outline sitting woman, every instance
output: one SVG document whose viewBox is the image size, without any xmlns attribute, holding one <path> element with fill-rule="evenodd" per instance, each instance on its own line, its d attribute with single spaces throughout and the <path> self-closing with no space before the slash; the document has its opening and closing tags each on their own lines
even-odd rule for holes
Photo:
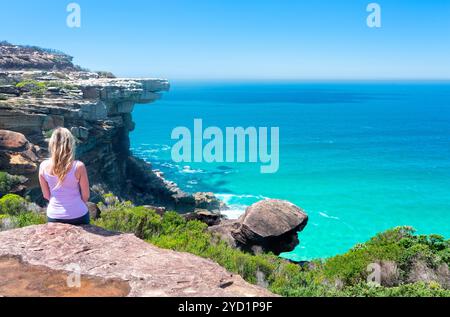
<svg viewBox="0 0 450 317">
<path fill-rule="evenodd" d="M 90 195 L 89 188 L 89 183 L 86 169 L 83 163 L 74 159 L 75 149 L 75 140 L 70 131 L 64 128 L 58 128 L 53 133 L 50 140 L 49 145 L 50 158 L 41 163 L 39 171 L 39 179 L 44 198 L 49 201 L 47 212 L 48 222 L 56 222 L 77 225 L 90 224 L 90 219 L 87 204 Z"/>
</svg>

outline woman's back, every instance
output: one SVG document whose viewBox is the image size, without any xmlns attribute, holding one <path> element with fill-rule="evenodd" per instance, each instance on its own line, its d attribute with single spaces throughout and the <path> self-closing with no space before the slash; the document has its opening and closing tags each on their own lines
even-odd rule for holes
<svg viewBox="0 0 450 317">
<path fill-rule="evenodd" d="M 47 208 L 47 214 L 49 218 L 58 219 L 73 219 L 82 217 L 89 211 L 81 196 L 79 180 L 76 175 L 77 167 L 81 162 L 77 161 L 74 161 L 70 169 L 62 182 L 59 182 L 59 178 L 55 175 L 52 174 L 52 160 L 46 160 L 40 164 L 40 173 L 44 178 L 48 184 L 50 195 L 49 204 Z"/>
</svg>

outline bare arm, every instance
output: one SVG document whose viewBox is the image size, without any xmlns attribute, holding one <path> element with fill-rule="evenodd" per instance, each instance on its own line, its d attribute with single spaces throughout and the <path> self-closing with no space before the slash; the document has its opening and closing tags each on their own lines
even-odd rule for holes
<svg viewBox="0 0 450 317">
<path fill-rule="evenodd" d="M 44 177 L 43 172 L 43 165 L 41 164 L 39 171 L 39 181 L 40 185 L 43 195 L 44 199 L 49 200 L 50 200 L 50 191 L 49 186 L 47 182 Z"/>
<path fill-rule="evenodd" d="M 50 190 L 47 182 L 41 173 L 40 175 L 39 173 L 39 181 L 41 189 L 42 190 L 43 196 L 46 200 L 50 200 Z"/>
<path fill-rule="evenodd" d="M 88 202 L 90 197 L 90 193 L 89 182 L 87 172 L 85 165 L 81 162 L 78 164 L 77 173 L 77 177 L 79 181 L 81 195 L 82 199 L 84 202 Z"/>
</svg>

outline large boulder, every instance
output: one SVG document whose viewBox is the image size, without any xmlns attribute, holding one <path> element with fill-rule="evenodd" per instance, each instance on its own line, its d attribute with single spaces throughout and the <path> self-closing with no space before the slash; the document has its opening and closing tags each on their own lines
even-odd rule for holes
<svg viewBox="0 0 450 317">
<path fill-rule="evenodd" d="M 263 200 L 248 207 L 244 215 L 237 221 L 233 224 L 227 224 L 226 228 L 230 228 L 230 233 L 236 243 L 236 245 L 242 249 L 256 253 L 261 252 L 271 252 L 278 254 L 285 252 L 292 251 L 299 242 L 297 234 L 305 227 L 308 221 L 308 216 L 303 210 L 288 201 L 276 200 Z M 222 232 L 224 228 L 217 229 L 213 227 L 212 231 Z"/>
<path fill-rule="evenodd" d="M 257 297 L 274 295 L 262 287 L 247 283 L 238 275 L 232 274 L 214 262 L 191 254 L 172 251 L 159 248 L 139 239 L 133 235 L 107 231 L 94 226 L 77 227 L 64 224 L 51 223 L 46 225 L 34 226 L 2 232 L 0 234 L 0 273 L 2 277 L 0 285 L 0 296 L 136 296 L 140 297 L 151 296 L 211 296 L 215 297 L 244 296 Z M 66 281 L 77 273 L 81 274 L 81 287 L 69 288 Z"/>
<path fill-rule="evenodd" d="M 14 151 L 18 151 L 25 150 L 25 149 L 29 143 L 25 136 L 23 134 L 12 131 L 4 130 L 0 130 L 0 149 Z"/>
<path fill-rule="evenodd" d="M 26 175 L 35 173 L 38 170 L 39 160 L 36 147 L 28 141 L 26 137 L 22 134 L 17 132 L 6 130 L 0 130 L 0 170 L 6 171 L 12 174 Z"/>
</svg>

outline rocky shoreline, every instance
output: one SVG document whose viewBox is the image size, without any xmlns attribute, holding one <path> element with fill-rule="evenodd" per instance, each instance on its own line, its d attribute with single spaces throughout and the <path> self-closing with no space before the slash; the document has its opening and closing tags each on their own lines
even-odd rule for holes
<svg viewBox="0 0 450 317">
<path fill-rule="evenodd" d="M 132 113 L 135 104 L 147 104 L 158 100 L 171 87 L 167 80 L 147 78 L 138 79 L 118 78 L 107 72 L 89 72 L 73 64 L 71 56 L 52 50 L 18 46 L 2 43 L 0 50 L 0 170 L 16 177 L 21 177 L 21 182 L 9 192 L 17 193 L 44 207 L 46 203 L 42 198 L 37 178 L 39 163 L 48 157 L 47 144 L 51 131 L 60 125 L 70 129 L 77 140 L 77 158 L 85 162 L 89 175 L 93 197 L 90 206 L 92 219 L 97 219 L 99 211 L 95 204 L 104 199 L 105 194 L 113 195 L 118 200 L 129 200 L 133 203 L 162 213 L 171 210 L 184 214 L 186 219 L 203 221 L 210 226 L 210 231 L 220 236 L 232 246 L 251 252 L 273 252 L 277 254 L 293 250 L 298 243 L 297 233 L 306 225 L 308 217 L 302 210 L 288 202 L 276 201 L 264 201 L 253 206 L 237 221 L 224 220 L 219 211 L 228 208 L 211 193 L 186 194 L 174 183 L 165 179 L 161 171 L 153 170 L 151 164 L 133 156 L 130 150 L 129 134 L 134 128 Z"/>
<path fill-rule="evenodd" d="M 12 45 L 4 42 L 0 46 L 0 170 L 13 175 L 19 175 L 27 178 L 26 182 L 21 184 L 20 193 L 43 205 L 37 180 L 37 170 L 40 162 L 48 156 L 46 149 L 48 138 L 54 128 L 61 126 L 69 128 L 77 139 L 77 157 L 86 164 L 91 182 L 94 201 L 98 201 L 103 194 L 111 192 L 122 199 L 128 199 L 139 205 L 152 205 L 182 212 L 192 212 L 197 209 L 216 210 L 220 209 L 220 203 L 216 198 L 203 195 L 191 195 L 180 190 L 176 184 L 165 179 L 162 173 L 152 169 L 152 165 L 133 156 L 130 150 L 129 134 L 134 128 L 132 113 L 135 104 L 147 104 L 157 100 L 171 88 L 167 80 L 148 78 L 142 79 L 116 78 L 110 73 L 85 71 L 72 63 L 72 57 L 56 51 L 37 48 Z"/>
</svg>

